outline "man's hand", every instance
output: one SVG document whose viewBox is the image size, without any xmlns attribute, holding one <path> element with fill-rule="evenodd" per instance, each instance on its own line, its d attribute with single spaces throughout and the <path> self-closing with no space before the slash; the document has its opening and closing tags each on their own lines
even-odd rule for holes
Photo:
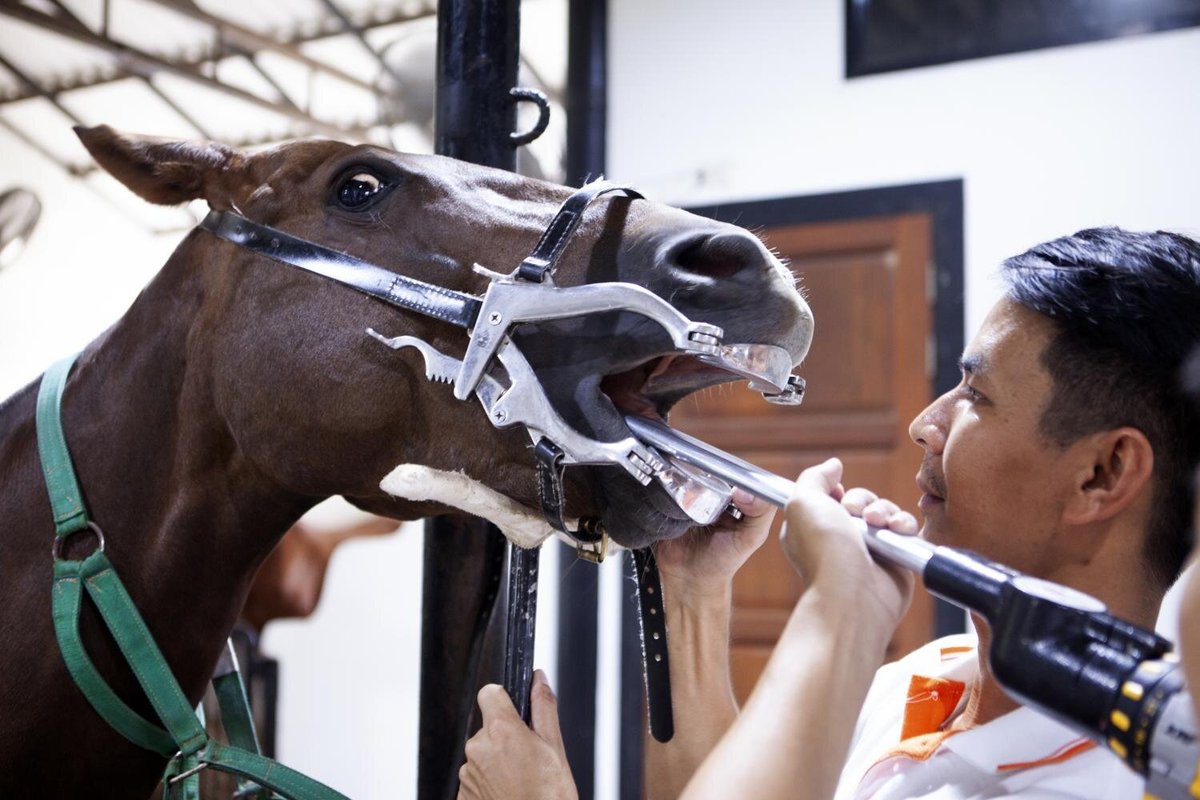
<svg viewBox="0 0 1200 800">
<path fill-rule="evenodd" d="M 690 595 L 718 595 L 728 591 L 735 573 L 765 540 L 774 517 L 774 508 L 768 503 L 736 488 L 732 498 L 745 517 L 738 522 L 726 515 L 709 527 L 692 529 L 678 538 L 659 542 L 654 552 L 664 582 L 675 592 Z"/>
<path fill-rule="evenodd" d="M 917 532 L 917 520 L 890 501 L 881 499 L 865 489 L 842 490 L 842 463 L 836 459 L 830 459 L 801 473 L 786 510 L 786 523 L 781 534 L 782 545 L 790 561 L 812 588 L 851 601 L 870 604 L 865 610 L 878 613 L 878 618 L 894 627 L 907 608 L 912 596 L 913 576 L 907 570 L 874 562 L 851 515 L 860 516 L 871 525 L 909 534 Z"/>
<path fill-rule="evenodd" d="M 459 800 L 572 800 L 578 796 L 565 754 L 558 717 L 556 697 L 546 681 L 544 673 L 538 670 L 534 675 L 531 697 L 532 730 L 524 724 L 503 687 L 492 683 L 482 688 L 477 696 L 482 716 L 482 728 L 466 744 L 466 762 L 460 770 Z"/>
</svg>

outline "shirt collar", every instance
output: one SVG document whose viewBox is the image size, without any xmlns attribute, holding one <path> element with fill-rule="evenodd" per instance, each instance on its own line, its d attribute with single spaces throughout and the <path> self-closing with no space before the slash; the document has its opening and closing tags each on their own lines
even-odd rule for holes
<svg viewBox="0 0 1200 800">
<path fill-rule="evenodd" d="M 942 747 L 953 752 L 980 770 L 991 773 L 1001 773 L 1062 762 L 1093 747 L 1094 743 L 1063 724 L 1027 707 L 1018 708 L 988 723 L 965 730 L 945 740 Z"/>
</svg>

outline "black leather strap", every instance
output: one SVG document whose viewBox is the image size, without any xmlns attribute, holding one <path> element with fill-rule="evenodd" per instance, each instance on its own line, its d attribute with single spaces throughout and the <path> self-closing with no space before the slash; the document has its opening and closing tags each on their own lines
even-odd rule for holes
<svg viewBox="0 0 1200 800">
<path fill-rule="evenodd" d="M 646 686 L 650 732 L 658 742 L 667 742 L 673 737 L 674 729 L 666 623 L 660 578 L 655 558 L 650 547 L 632 550 L 632 562 L 638 587 L 638 600 L 645 682 Z"/>
<path fill-rule="evenodd" d="M 568 527 L 564 517 L 565 503 L 562 480 L 565 470 L 563 450 L 543 436 L 534 447 L 535 462 L 538 468 L 538 492 L 541 509 L 544 517 L 553 528 L 585 544 L 593 544 L 601 540 L 604 532 L 596 519 L 581 520 L 579 528 L 573 530 Z"/>
<path fill-rule="evenodd" d="M 395 306 L 410 310 L 469 329 L 473 326 L 482 303 L 479 298 L 401 275 L 357 258 L 251 221 L 231 211 L 211 211 L 199 225 L 225 240 L 273 259 L 331 279 Z"/>
<path fill-rule="evenodd" d="M 598 180 L 587 184 L 574 192 L 562 205 L 532 252 L 518 267 L 518 278 L 539 283 L 553 273 L 557 259 L 581 220 L 586 207 L 599 196 L 610 193 L 620 192 L 631 198 L 644 198 L 641 193 L 630 187 L 618 185 L 602 180 Z"/>
<path fill-rule="evenodd" d="M 547 438 L 542 437 L 533 449 L 538 470 L 538 495 L 543 516 L 554 529 L 564 533 L 571 534 L 563 516 L 565 501 L 562 485 L 562 477 L 565 470 L 563 463 L 564 452 Z"/>
<path fill-rule="evenodd" d="M 510 543 L 509 550 L 509 576 L 504 673 L 504 686 L 523 720 L 529 724 L 535 638 L 539 557 L 540 549 L 536 548 L 525 549 Z"/>
</svg>

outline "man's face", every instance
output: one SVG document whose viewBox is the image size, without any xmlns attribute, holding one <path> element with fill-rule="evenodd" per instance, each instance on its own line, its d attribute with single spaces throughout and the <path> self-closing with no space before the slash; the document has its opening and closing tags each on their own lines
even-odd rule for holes
<svg viewBox="0 0 1200 800">
<path fill-rule="evenodd" d="M 969 550 L 1028 573 L 1048 578 L 1053 566 L 1047 542 L 1061 518 L 1062 502 L 1074 476 L 1060 463 L 1065 451 L 1044 438 L 1037 425 L 1051 393 L 1051 378 L 1039 361 L 1054 332 L 1049 319 L 1005 299 L 995 305 L 962 357 L 963 378 L 959 385 L 933 402 L 910 424 L 910 436 L 925 452 L 918 478 L 924 522 L 922 535 L 932 542 Z"/>
</svg>

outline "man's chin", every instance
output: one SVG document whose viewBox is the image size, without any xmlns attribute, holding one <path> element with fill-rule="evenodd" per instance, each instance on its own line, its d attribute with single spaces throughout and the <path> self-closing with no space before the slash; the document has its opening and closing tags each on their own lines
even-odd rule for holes
<svg viewBox="0 0 1200 800">
<path fill-rule="evenodd" d="M 952 537 L 947 536 L 944 526 L 937 524 L 932 520 L 927 517 L 917 534 L 919 538 L 923 539 L 936 546 L 953 545 Z"/>
</svg>

